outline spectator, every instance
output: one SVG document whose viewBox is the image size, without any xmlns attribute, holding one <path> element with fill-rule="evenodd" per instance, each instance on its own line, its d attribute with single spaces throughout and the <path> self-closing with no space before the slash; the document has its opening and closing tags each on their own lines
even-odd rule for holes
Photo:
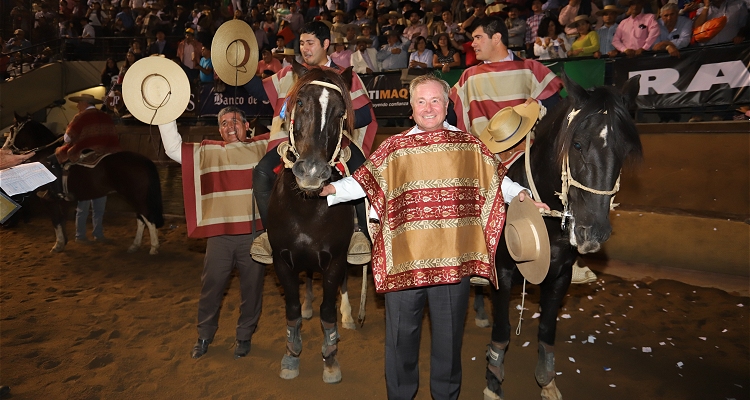
<svg viewBox="0 0 750 400">
<path fill-rule="evenodd" d="M 526 28 L 525 41 L 527 53 L 527 56 L 531 56 L 533 53 L 534 44 L 536 40 L 540 22 L 544 19 L 545 15 L 542 9 L 542 0 L 532 0 L 531 7 L 533 14 L 526 19 Z"/>
<path fill-rule="evenodd" d="M 260 28 L 260 21 L 252 21 L 252 27 L 259 50 L 266 49 L 270 49 L 270 42 L 268 41 L 268 37 L 265 31 Z"/>
<path fill-rule="evenodd" d="M 269 11 L 265 13 L 265 19 L 261 24 L 261 28 L 269 34 L 271 34 L 275 35 L 277 31 L 277 25 L 274 19 L 273 13 Z"/>
<path fill-rule="evenodd" d="M 331 60 L 337 65 L 342 68 L 347 68 L 351 66 L 351 55 L 354 53 L 346 47 L 348 47 L 348 42 L 346 38 L 337 37 L 333 40 L 334 52 L 330 56 Z"/>
<path fill-rule="evenodd" d="M 454 35 L 454 39 L 459 43 L 463 43 L 466 39 L 465 36 L 460 33 L 460 28 L 458 24 L 454 20 L 452 12 L 448 10 L 444 10 L 442 14 L 442 25 L 443 29 L 442 32 L 432 32 L 434 37 L 435 34 L 443 32 Z"/>
<path fill-rule="evenodd" d="M 484 0 L 478 0 L 474 2 L 473 12 L 468 18 L 463 21 L 461 25 L 463 30 L 465 30 L 472 26 L 475 21 L 483 18 L 487 16 L 485 12 L 487 6 Z"/>
<path fill-rule="evenodd" d="M 409 20 L 410 24 L 409 26 L 405 28 L 402 35 L 405 40 L 413 43 L 417 36 L 428 37 L 428 31 L 427 27 L 421 20 L 424 16 L 424 12 L 420 10 L 413 10 L 406 13 L 405 17 Z M 408 49 L 413 51 L 413 45 Z"/>
<path fill-rule="evenodd" d="M 352 24 L 348 24 L 347 27 L 345 36 L 347 43 L 347 49 L 353 51 L 357 48 L 356 47 L 355 43 L 357 35 L 357 30 L 360 28 L 356 25 Z"/>
<path fill-rule="evenodd" d="M 356 38 L 357 44 L 357 51 L 354 52 L 351 57 L 351 62 L 354 72 L 361 74 L 368 74 L 377 73 L 381 71 L 380 63 L 377 60 L 377 50 L 371 47 L 372 40 L 364 36 L 360 36 Z"/>
<path fill-rule="evenodd" d="M 270 50 L 266 49 L 262 49 L 262 59 L 259 61 L 257 70 L 256 75 L 262 78 L 265 78 L 274 74 L 283 68 L 282 67 L 281 63 L 278 59 L 274 58 Z"/>
<path fill-rule="evenodd" d="M 202 52 L 203 45 L 195 39 L 193 29 L 189 28 L 185 30 L 185 39 L 178 44 L 177 53 L 177 57 L 179 61 L 191 82 L 199 81 L 199 75 L 200 71 L 198 67 Z"/>
<path fill-rule="evenodd" d="M 578 37 L 571 45 L 568 56 L 573 57 L 584 57 L 593 56 L 595 52 L 599 52 L 599 38 L 597 32 L 592 30 L 592 24 L 596 22 L 595 18 L 589 17 L 585 15 L 577 15 L 571 24 L 576 27 L 578 33 Z"/>
<path fill-rule="evenodd" d="M 157 30 L 161 24 L 161 19 L 158 14 L 161 7 L 156 3 L 149 3 L 148 6 L 148 12 L 144 18 L 141 26 L 140 35 L 149 38 L 154 38 Z"/>
<path fill-rule="evenodd" d="M 738 44 L 745 40 L 743 29 L 747 26 L 748 6 L 746 2 L 742 0 L 703 0 L 703 6 L 698 12 L 693 24 L 693 28 L 699 27 L 709 20 L 726 16 L 727 20 L 726 24 L 722 30 L 714 37 L 710 40 L 700 45 L 708 45 L 731 42 Z"/>
<path fill-rule="evenodd" d="M 16 29 L 14 32 L 14 37 L 11 38 L 6 44 L 8 51 L 16 51 L 24 49 L 31 47 L 31 42 L 25 38 L 25 34 L 24 30 L 20 29 Z"/>
<path fill-rule="evenodd" d="M 106 14 L 102 10 L 101 4 L 98 0 L 94 0 L 91 5 L 86 14 L 86 18 L 90 21 L 90 25 L 93 27 L 96 32 L 97 36 L 103 36 L 103 29 L 107 22 L 107 18 Z"/>
<path fill-rule="evenodd" d="M 371 40 L 372 46 L 370 47 L 377 48 L 379 47 L 379 41 L 377 36 L 373 34 L 373 25 L 369 24 L 365 24 L 361 26 L 360 25 L 361 32 L 361 36 L 363 36 L 367 37 Z"/>
<path fill-rule="evenodd" d="M 652 50 L 657 51 L 666 50 L 672 57 L 680 57 L 679 49 L 689 46 L 692 35 L 692 22 L 687 18 L 679 15 L 679 7 L 673 3 L 668 3 L 661 8 L 659 24 L 660 32 L 658 42 L 653 46 Z"/>
<path fill-rule="evenodd" d="M 415 40 L 415 51 L 411 53 L 410 57 L 409 66 L 410 69 L 414 68 L 419 69 L 425 69 L 433 67 L 433 52 L 427 48 L 427 42 L 425 38 L 419 35 Z"/>
<path fill-rule="evenodd" d="M 275 53 L 283 54 L 285 49 L 286 49 L 285 42 L 285 38 L 282 36 L 278 36 L 276 39 L 276 48 L 273 49 L 272 52 Z"/>
<path fill-rule="evenodd" d="M 133 17 L 133 13 L 126 1 L 122 7 L 120 12 L 116 14 L 115 19 L 116 27 L 119 27 L 120 32 L 122 36 L 131 36 L 134 34 L 135 22 L 135 18 Z"/>
<path fill-rule="evenodd" d="M 214 83 L 214 72 L 213 65 L 211 59 L 211 53 L 210 44 L 207 43 L 201 50 L 201 54 L 202 56 L 198 65 L 198 70 L 200 71 L 199 76 L 201 83 Z"/>
<path fill-rule="evenodd" d="M 525 21 L 519 18 L 519 5 L 511 4 L 507 10 L 508 16 L 505 21 L 506 26 L 508 29 L 509 48 L 519 50 L 524 48 L 524 46 L 526 35 L 526 25 Z"/>
<path fill-rule="evenodd" d="M 442 33 L 433 38 L 433 41 L 436 49 L 433 56 L 433 67 L 437 69 L 438 68 L 444 73 L 449 72 L 451 68 L 458 68 L 461 64 L 459 53 L 450 42 L 449 35 L 445 33 Z"/>
<path fill-rule="evenodd" d="M 396 11 L 390 11 L 387 15 L 387 19 L 388 23 L 385 25 L 381 25 L 380 29 L 381 35 L 378 39 L 379 43 L 383 43 L 387 42 L 387 38 L 384 33 L 393 30 L 397 32 L 400 37 L 405 28 L 405 27 L 397 22 L 402 18 L 401 14 Z"/>
<path fill-rule="evenodd" d="M 171 36 L 180 36 L 186 27 L 189 20 L 189 14 L 182 5 L 177 5 L 175 9 L 175 14 L 172 20 L 171 29 Z"/>
<path fill-rule="evenodd" d="M 143 50 L 141 41 L 138 39 L 133 39 L 132 43 L 131 41 L 131 46 L 129 50 L 133 53 L 137 61 L 144 57 L 146 55 Z"/>
<path fill-rule="evenodd" d="M 361 26 L 365 24 L 370 24 L 371 22 L 366 16 L 367 9 L 361 6 L 360 6 L 355 9 L 355 18 L 353 22 L 352 23 L 358 26 Z"/>
<path fill-rule="evenodd" d="M 428 28 L 428 35 L 434 35 L 434 32 L 438 29 L 437 26 L 441 26 L 440 29 L 444 28 L 443 21 L 443 12 L 448 9 L 448 4 L 440 0 L 435 0 L 425 5 L 423 9 L 427 11 L 424 20 L 425 24 Z"/>
<path fill-rule="evenodd" d="M 108 88 L 113 84 L 113 79 L 115 84 L 120 72 L 118 68 L 116 63 L 112 57 L 108 57 L 106 61 L 105 66 L 101 74 L 101 81 L 102 85 Z"/>
<path fill-rule="evenodd" d="M 125 61 L 120 69 L 118 76 L 118 84 L 122 84 L 123 79 L 129 67 L 133 65 L 136 61 L 136 57 L 134 53 L 132 51 L 128 51 L 125 58 Z"/>
<path fill-rule="evenodd" d="M 558 21 L 550 17 L 545 17 L 540 24 L 534 47 L 534 53 L 539 59 L 544 60 L 551 59 L 566 58 L 568 46 L 567 37 Z"/>
<path fill-rule="evenodd" d="M 279 53 L 273 53 L 273 57 L 281 60 L 282 69 L 288 67 L 286 66 L 291 66 L 295 58 L 295 50 L 288 48 L 284 48 L 283 52 Z"/>
<path fill-rule="evenodd" d="M 320 16 L 322 12 L 327 10 L 324 3 L 320 0 L 312 0 L 311 5 L 308 9 L 306 13 L 306 21 L 312 21 L 315 17 Z"/>
<path fill-rule="evenodd" d="M 88 60 L 90 54 L 93 52 L 94 48 L 96 34 L 94 28 L 90 24 L 88 18 L 81 18 L 80 23 L 82 27 L 82 33 L 79 41 L 75 48 L 76 57 L 80 60 Z"/>
<path fill-rule="evenodd" d="M 291 3 L 289 7 L 290 12 L 285 18 L 289 25 L 289 27 L 294 36 L 294 43 L 293 48 L 297 48 L 299 39 L 300 33 L 305 22 L 304 17 L 299 11 L 296 3 Z"/>
<path fill-rule="evenodd" d="M 402 41 L 397 31 L 392 30 L 385 33 L 387 40 L 387 44 L 383 45 L 379 52 L 378 50 L 377 59 L 381 64 L 382 70 L 398 70 L 406 68 L 408 64 L 408 58 L 409 56 L 407 50 L 411 41 Z"/>
<path fill-rule="evenodd" d="M 622 10 L 618 9 L 615 5 L 607 5 L 596 14 L 601 16 L 603 21 L 603 25 L 597 29 L 600 45 L 599 51 L 594 53 L 594 57 L 599 58 L 602 54 L 614 57 L 618 52 L 611 43 L 618 26 L 616 20 L 619 15 L 622 14 Z"/>
<path fill-rule="evenodd" d="M 612 45 L 618 52 L 623 53 L 630 57 L 638 56 L 644 51 L 650 50 L 657 40 L 659 36 L 659 26 L 653 14 L 647 14 L 643 13 L 643 0 L 630 0 L 628 12 L 628 18 L 624 19 L 619 25 L 612 40 Z"/>
<path fill-rule="evenodd" d="M 474 11 L 473 6 L 474 0 L 453 0 L 451 7 L 451 11 L 453 15 L 455 21 L 461 23 L 467 19 Z"/>
<path fill-rule="evenodd" d="M 575 17 L 582 15 L 590 17 L 600 10 L 599 8 L 590 1 L 592 0 L 571 0 L 568 4 L 561 9 L 558 20 L 561 25 L 565 27 L 565 32 L 569 39 L 571 39 L 577 35 L 577 30 L 575 26 L 571 25 L 574 21 Z"/>
<path fill-rule="evenodd" d="M 174 58 L 176 55 L 176 49 L 166 40 L 166 36 L 164 30 L 160 28 L 156 32 L 156 40 L 149 46 L 148 55 L 158 54 L 170 59 Z"/>
</svg>

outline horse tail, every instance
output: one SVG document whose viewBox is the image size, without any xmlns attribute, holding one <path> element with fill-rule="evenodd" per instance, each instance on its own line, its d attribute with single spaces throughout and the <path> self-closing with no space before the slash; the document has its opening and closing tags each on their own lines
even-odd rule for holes
<svg viewBox="0 0 750 400">
<path fill-rule="evenodd" d="M 164 225 L 163 206 L 160 179 L 156 165 L 151 162 L 148 169 L 147 207 L 148 211 L 147 219 L 158 228 L 160 228 Z"/>
</svg>

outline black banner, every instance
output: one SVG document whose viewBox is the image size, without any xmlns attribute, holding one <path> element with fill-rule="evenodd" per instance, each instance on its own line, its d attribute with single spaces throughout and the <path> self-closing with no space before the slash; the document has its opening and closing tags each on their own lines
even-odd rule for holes
<svg viewBox="0 0 750 400">
<path fill-rule="evenodd" d="M 659 54 L 652 56 L 618 59 L 614 63 L 615 84 L 620 88 L 629 77 L 640 74 L 640 91 L 637 100 L 638 107 L 642 109 L 657 109 L 714 106 L 731 106 L 750 103 L 750 73 L 747 69 L 750 65 L 750 43 L 746 42 L 739 45 L 682 49 L 680 58 L 671 57 L 667 54 Z"/>
<path fill-rule="evenodd" d="M 401 72 L 389 72 L 375 75 L 360 75 L 373 105 L 374 111 L 378 118 L 385 117 L 405 117 L 411 114 L 411 108 L 409 102 L 409 93 L 408 88 L 401 83 Z"/>
<path fill-rule="evenodd" d="M 201 88 L 200 101 L 198 105 L 198 113 L 201 117 L 210 116 L 216 116 L 221 109 L 228 106 L 235 106 L 241 109 L 249 118 L 257 116 L 273 116 L 273 110 L 269 102 L 262 85 L 262 81 L 258 78 L 253 78 L 248 84 L 238 87 L 226 85 L 222 92 L 216 92 L 215 88 L 213 83 L 204 83 Z"/>
</svg>

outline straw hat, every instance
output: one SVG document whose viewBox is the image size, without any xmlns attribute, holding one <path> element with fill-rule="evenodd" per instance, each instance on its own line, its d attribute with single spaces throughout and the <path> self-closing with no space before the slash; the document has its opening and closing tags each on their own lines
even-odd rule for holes
<svg viewBox="0 0 750 400">
<path fill-rule="evenodd" d="M 592 25 L 596 23 L 596 18 L 585 15 L 579 15 L 575 17 L 575 18 L 572 22 L 567 25 L 567 28 L 576 28 L 578 23 L 579 22 L 583 21 L 587 21 Z"/>
<path fill-rule="evenodd" d="M 605 5 L 603 9 L 598 10 L 596 13 L 597 16 L 601 16 L 605 14 L 605 13 L 612 12 L 617 14 L 618 15 L 624 13 L 624 10 L 620 9 L 615 5 Z"/>
<path fill-rule="evenodd" d="M 349 44 L 346 38 L 344 37 L 337 37 L 333 39 L 331 43 L 333 45 L 345 45 L 345 46 Z"/>
<path fill-rule="evenodd" d="M 81 101 L 84 101 L 92 105 L 99 104 L 103 103 L 102 102 L 101 100 L 95 98 L 93 95 L 89 94 L 82 94 L 79 96 L 73 96 L 68 98 L 68 100 L 72 102 L 77 103 Z"/>
<path fill-rule="evenodd" d="M 355 40 L 356 43 L 363 42 L 365 42 L 369 44 L 372 44 L 372 39 L 366 36 L 357 36 Z"/>
<path fill-rule="evenodd" d="M 516 262 L 519 270 L 526 280 L 533 284 L 540 284 L 547 275 L 550 264 L 550 247 L 548 233 L 542 217 L 538 209 L 529 198 L 522 202 L 516 197 L 509 206 L 504 231 L 507 248 L 511 256 Z"/>
<path fill-rule="evenodd" d="M 221 80 L 230 85 L 241 86 L 250 81 L 255 75 L 258 62 L 258 47 L 253 30 L 247 23 L 241 20 L 231 20 L 222 24 L 216 32 L 212 42 L 212 61 L 214 70 Z"/>
<path fill-rule="evenodd" d="M 492 153 L 500 153 L 514 146 L 529 133 L 537 121 L 540 111 L 540 107 L 537 102 L 533 102 L 527 106 L 521 104 L 514 107 L 507 107 L 497 112 L 488 123 L 486 127 L 479 137 L 489 149 Z"/>
<path fill-rule="evenodd" d="M 285 48 L 283 52 L 284 53 L 276 52 L 272 52 L 272 56 L 276 58 L 282 59 L 287 56 L 295 56 L 295 52 L 294 49 L 289 48 Z"/>
<path fill-rule="evenodd" d="M 401 13 L 391 10 L 393 11 L 389 11 L 387 15 L 389 19 L 390 18 L 395 18 L 399 19 L 403 17 Z"/>
<path fill-rule="evenodd" d="M 144 123 L 156 125 L 167 123 L 176 120 L 185 110 L 190 99 L 190 83 L 183 69 L 176 62 L 160 57 L 145 57 L 129 67 L 123 79 L 122 88 L 123 100 L 129 111 L 133 116 Z"/>
</svg>

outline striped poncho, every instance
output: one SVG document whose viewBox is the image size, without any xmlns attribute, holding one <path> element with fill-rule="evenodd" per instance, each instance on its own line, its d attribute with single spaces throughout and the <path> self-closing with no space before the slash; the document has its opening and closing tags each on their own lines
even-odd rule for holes
<svg viewBox="0 0 750 400">
<path fill-rule="evenodd" d="M 380 218 L 380 225 L 371 224 L 373 243 L 372 269 L 377 292 L 387 292 L 419 287 L 460 282 L 465 277 L 475 275 L 486 277 L 496 285 L 495 255 L 505 218 L 505 206 L 500 187 L 506 170 L 480 141 L 467 133 L 442 130 L 408 135 L 404 133 L 393 136 L 383 142 L 353 176 L 363 189 Z"/>
</svg>

